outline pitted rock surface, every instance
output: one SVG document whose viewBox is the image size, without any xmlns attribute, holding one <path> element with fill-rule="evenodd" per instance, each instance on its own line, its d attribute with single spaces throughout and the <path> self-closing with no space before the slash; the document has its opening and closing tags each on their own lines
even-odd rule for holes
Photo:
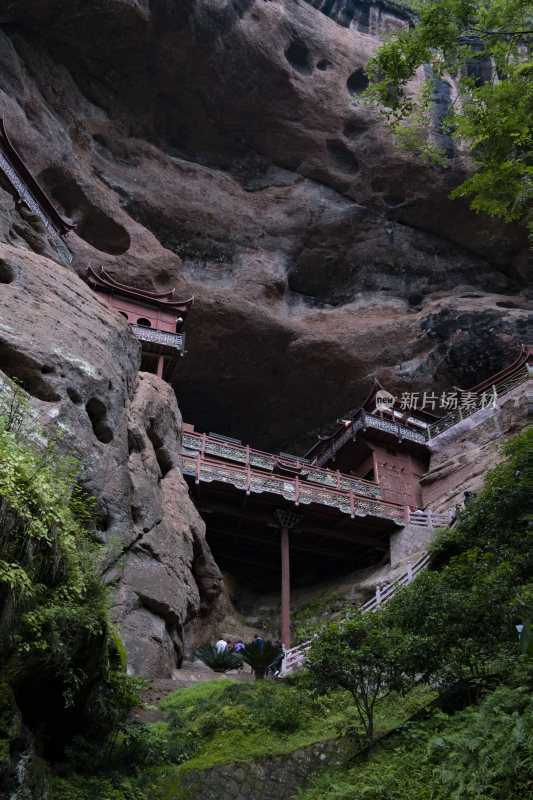
<svg viewBox="0 0 533 800">
<path fill-rule="evenodd" d="M 97 500 L 97 526 L 102 543 L 101 566 L 115 590 L 112 614 L 127 650 L 129 670 L 137 674 L 169 678 L 186 653 L 202 642 L 195 637 L 210 635 L 209 612 L 218 604 L 223 581 L 205 541 L 205 527 L 189 498 L 180 467 L 181 418 L 172 389 L 154 375 L 139 373 L 140 347 L 127 322 L 68 269 L 26 250 L 0 244 L 0 373 L 20 379 L 43 426 L 53 425 L 62 435 L 61 447 L 76 452 L 84 466 L 80 484 Z"/>
<path fill-rule="evenodd" d="M 177 295 L 197 297 L 188 325 L 188 351 L 172 378 L 184 417 L 199 429 L 232 435 L 261 448 L 304 448 L 365 396 L 375 375 L 397 392 L 409 389 L 450 390 L 454 383 L 471 386 L 512 359 L 525 336 L 524 303 L 519 290 L 524 281 L 526 237 L 516 226 L 500 227 L 469 213 L 464 203 L 448 201 L 447 194 L 469 171 L 463 153 L 454 151 L 449 169 L 431 168 L 396 153 L 375 111 L 362 101 L 364 60 L 387 31 L 410 24 L 407 14 L 388 2 L 335 3 L 249 0 L 198 0 L 89 4 L 76 0 L 20 0 L 4 3 L 0 29 L 1 101 L 6 124 L 14 143 L 64 215 L 78 226 L 68 237 L 76 270 L 83 275 L 89 262 L 107 267 L 118 280 L 157 290 L 176 287 Z M 11 198 L 1 199 L 5 240 L 43 253 L 48 244 L 34 231 L 15 231 Z M 444 81 L 439 102 L 454 88 Z"/>
</svg>

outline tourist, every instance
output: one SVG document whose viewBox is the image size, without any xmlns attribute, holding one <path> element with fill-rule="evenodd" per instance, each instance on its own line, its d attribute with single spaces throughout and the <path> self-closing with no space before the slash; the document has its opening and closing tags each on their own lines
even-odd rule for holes
<svg viewBox="0 0 533 800">
<path fill-rule="evenodd" d="M 285 649 L 281 641 L 279 639 L 275 641 L 275 646 L 279 648 L 281 652 L 279 657 L 274 663 L 271 668 L 272 673 L 273 677 L 278 677 L 281 671 L 285 654 Z"/>
<path fill-rule="evenodd" d="M 474 499 L 477 495 L 474 493 L 470 491 L 464 491 L 464 504 L 465 506 L 474 500 Z"/>
<path fill-rule="evenodd" d="M 254 641 L 258 643 L 261 649 L 262 649 L 264 644 L 264 640 L 262 638 L 259 634 L 254 634 Z"/>
<path fill-rule="evenodd" d="M 216 643 L 215 647 L 218 653 L 221 653 L 228 648 L 228 642 L 222 638 Z"/>
<path fill-rule="evenodd" d="M 244 644 L 239 640 L 233 647 L 233 651 L 241 658 L 240 663 L 237 667 L 238 670 L 243 670 L 243 661 L 241 653 L 245 648 Z"/>
</svg>

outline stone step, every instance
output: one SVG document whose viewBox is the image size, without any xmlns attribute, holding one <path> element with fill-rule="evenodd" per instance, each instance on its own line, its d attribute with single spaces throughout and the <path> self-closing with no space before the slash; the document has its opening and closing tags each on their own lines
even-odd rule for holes
<svg viewBox="0 0 533 800">
<path fill-rule="evenodd" d="M 205 672 L 212 673 L 212 669 L 198 659 L 194 661 L 183 661 L 181 666 L 179 670 L 174 670 L 174 673 L 191 672 Z"/>
</svg>

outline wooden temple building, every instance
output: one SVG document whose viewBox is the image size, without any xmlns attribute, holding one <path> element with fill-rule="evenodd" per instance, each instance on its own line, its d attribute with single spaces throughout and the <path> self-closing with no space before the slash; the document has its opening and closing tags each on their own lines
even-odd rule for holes
<svg viewBox="0 0 533 800">
<path fill-rule="evenodd" d="M 486 401 L 509 392 L 527 378 L 528 354 L 524 346 L 515 362 L 468 391 L 456 388 L 458 396 L 466 396 L 469 403 L 458 405 L 441 418 L 431 409 L 413 407 L 390 394 L 377 380 L 360 408 L 330 435 L 321 437 L 302 458 L 284 453 L 276 455 L 256 450 L 230 437 L 196 432 L 193 425 L 184 425 L 182 457 L 183 472 L 198 510 L 206 522 L 207 540 L 220 567 L 228 569 L 281 576 L 282 639 L 287 649 L 290 645 L 290 580 L 303 582 L 377 564 L 388 554 L 390 535 L 408 523 L 413 512 L 427 504 L 422 479 L 429 466 L 431 440 L 485 406 Z M 86 282 L 128 320 L 142 347 L 141 369 L 168 379 L 176 357 L 185 353 L 184 323 L 194 299 L 176 300 L 173 291 L 157 293 L 121 284 L 102 268 L 98 272 L 89 265 Z M 0 185 L 11 193 L 17 205 L 23 204 L 41 219 L 48 233 L 60 244 L 74 225 L 63 220 L 12 144 L 0 118 Z"/>
<path fill-rule="evenodd" d="M 337 469 L 348 474 L 378 482 L 384 500 L 404 505 L 419 507 L 423 506 L 420 479 L 429 467 L 428 434 L 431 425 L 440 418 L 431 411 L 403 409 L 400 401 L 388 392 L 376 379 L 372 389 L 359 410 L 330 436 L 323 436 L 305 455 L 312 463 L 327 469 Z M 389 402 L 385 405 L 378 403 L 381 398 Z"/>
<path fill-rule="evenodd" d="M 219 567 L 232 572 L 281 575 L 281 637 L 287 649 L 290 645 L 290 582 L 333 575 L 376 564 L 388 554 L 390 535 L 409 523 L 412 514 L 424 506 L 421 478 L 428 471 L 431 439 L 487 405 L 487 399 L 505 394 L 526 380 L 528 353 L 523 347 L 519 357 L 508 367 L 467 392 L 459 389 L 469 401 L 441 418 L 432 410 L 408 408 L 376 381 L 362 406 L 330 435 L 322 437 L 302 458 L 283 453 L 278 456 L 256 450 L 230 437 L 196 432 L 191 424 L 183 426 L 183 471 L 198 509 L 206 523 L 207 539 Z"/>
<path fill-rule="evenodd" d="M 158 293 L 131 287 L 118 282 L 102 268 L 97 272 L 89 265 L 86 275 L 87 282 L 96 291 L 102 294 L 108 303 L 130 322 L 133 331 L 142 344 L 141 370 L 153 373 L 164 379 L 171 372 L 177 354 L 183 356 L 185 352 L 185 334 L 182 330 L 187 315 L 193 302 L 194 297 L 184 301 L 174 299 L 174 290 Z"/>
<path fill-rule="evenodd" d="M 17 206 L 24 205 L 31 211 L 40 217 L 47 231 L 62 248 L 67 248 L 63 240 L 69 232 L 74 229 L 75 225 L 67 222 L 63 219 L 44 190 L 40 186 L 11 142 L 6 131 L 4 120 L 0 117 L 0 185 L 12 194 Z M 69 250 L 69 261 L 72 258 Z"/>
</svg>

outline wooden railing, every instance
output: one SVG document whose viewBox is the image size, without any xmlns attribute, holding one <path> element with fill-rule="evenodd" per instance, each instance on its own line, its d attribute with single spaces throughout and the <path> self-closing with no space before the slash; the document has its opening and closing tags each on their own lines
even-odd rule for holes
<svg viewBox="0 0 533 800">
<path fill-rule="evenodd" d="M 394 596 L 403 587 L 410 584 L 419 572 L 425 568 L 429 562 L 430 554 L 424 553 L 414 564 L 408 562 L 407 567 L 407 571 L 392 583 L 377 587 L 375 596 L 360 607 L 361 613 L 376 612 Z M 306 663 L 306 654 L 311 648 L 314 639 L 312 639 L 286 651 L 281 674 L 287 675 L 305 667 Z"/>
<path fill-rule="evenodd" d="M 63 219 L 45 192 L 40 186 L 11 142 L 6 131 L 3 119 L 0 117 L 0 168 L 11 185 L 17 201 L 22 203 L 41 219 L 47 231 L 53 237 L 56 246 L 71 263 L 73 255 L 62 238 L 76 226 Z"/>
<path fill-rule="evenodd" d="M 408 524 L 423 527 L 437 528 L 446 526 L 452 524 L 456 517 L 455 511 L 451 509 L 444 513 L 435 513 L 429 508 L 425 511 L 419 510 L 412 512 L 408 506 L 407 511 L 407 518 Z"/>
<path fill-rule="evenodd" d="M 399 440 L 406 439 L 422 444 L 426 444 L 427 436 L 426 431 L 408 427 L 396 421 L 386 420 L 368 413 L 361 409 L 356 416 L 346 428 L 336 437 L 332 441 L 320 454 L 317 460 L 320 465 L 326 463 L 335 457 L 336 453 L 343 447 L 346 442 L 355 437 L 358 430 L 364 430 L 368 427 L 379 429 L 396 436 Z"/>
<path fill-rule="evenodd" d="M 494 406 L 499 398 L 505 395 L 528 380 L 528 369 L 527 365 L 522 365 L 517 371 L 498 383 L 494 384 L 491 388 L 480 395 L 467 392 L 462 395 L 474 394 L 472 398 L 463 398 L 463 403 L 454 411 L 428 427 L 428 439 L 432 439 L 481 409 Z"/>
<path fill-rule="evenodd" d="M 178 350 L 183 357 L 185 350 L 185 333 L 178 333 L 170 332 L 133 323 L 131 323 L 132 330 L 139 340 L 160 345 L 166 348 Z"/>
<path fill-rule="evenodd" d="M 195 457 L 186 454 L 182 454 L 183 474 L 194 477 L 196 483 L 217 481 L 230 484 L 247 493 L 270 493 L 280 496 L 296 505 L 315 503 L 333 507 L 353 518 L 357 516 L 371 516 L 394 521 L 398 525 L 402 526 L 406 524 L 406 507 L 371 496 L 357 494 L 353 489 L 336 489 L 329 486 L 319 485 L 308 479 L 295 475 L 285 476 L 252 469 L 250 464 L 242 465 L 209 459 L 199 451 Z"/>
<path fill-rule="evenodd" d="M 272 473 L 281 459 L 286 463 L 287 459 L 229 441 L 198 433 L 184 432 L 183 439 L 184 455 L 192 455 L 211 456 L 244 465 L 245 468 L 265 470 Z M 338 471 L 327 470 L 311 465 L 303 459 L 294 458 L 290 463 L 294 466 L 295 471 L 300 471 L 306 482 L 319 484 L 334 489 L 347 491 L 351 490 L 357 495 L 370 497 L 378 499 L 382 497 L 379 485 L 375 482 L 342 474 Z"/>
</svg>

